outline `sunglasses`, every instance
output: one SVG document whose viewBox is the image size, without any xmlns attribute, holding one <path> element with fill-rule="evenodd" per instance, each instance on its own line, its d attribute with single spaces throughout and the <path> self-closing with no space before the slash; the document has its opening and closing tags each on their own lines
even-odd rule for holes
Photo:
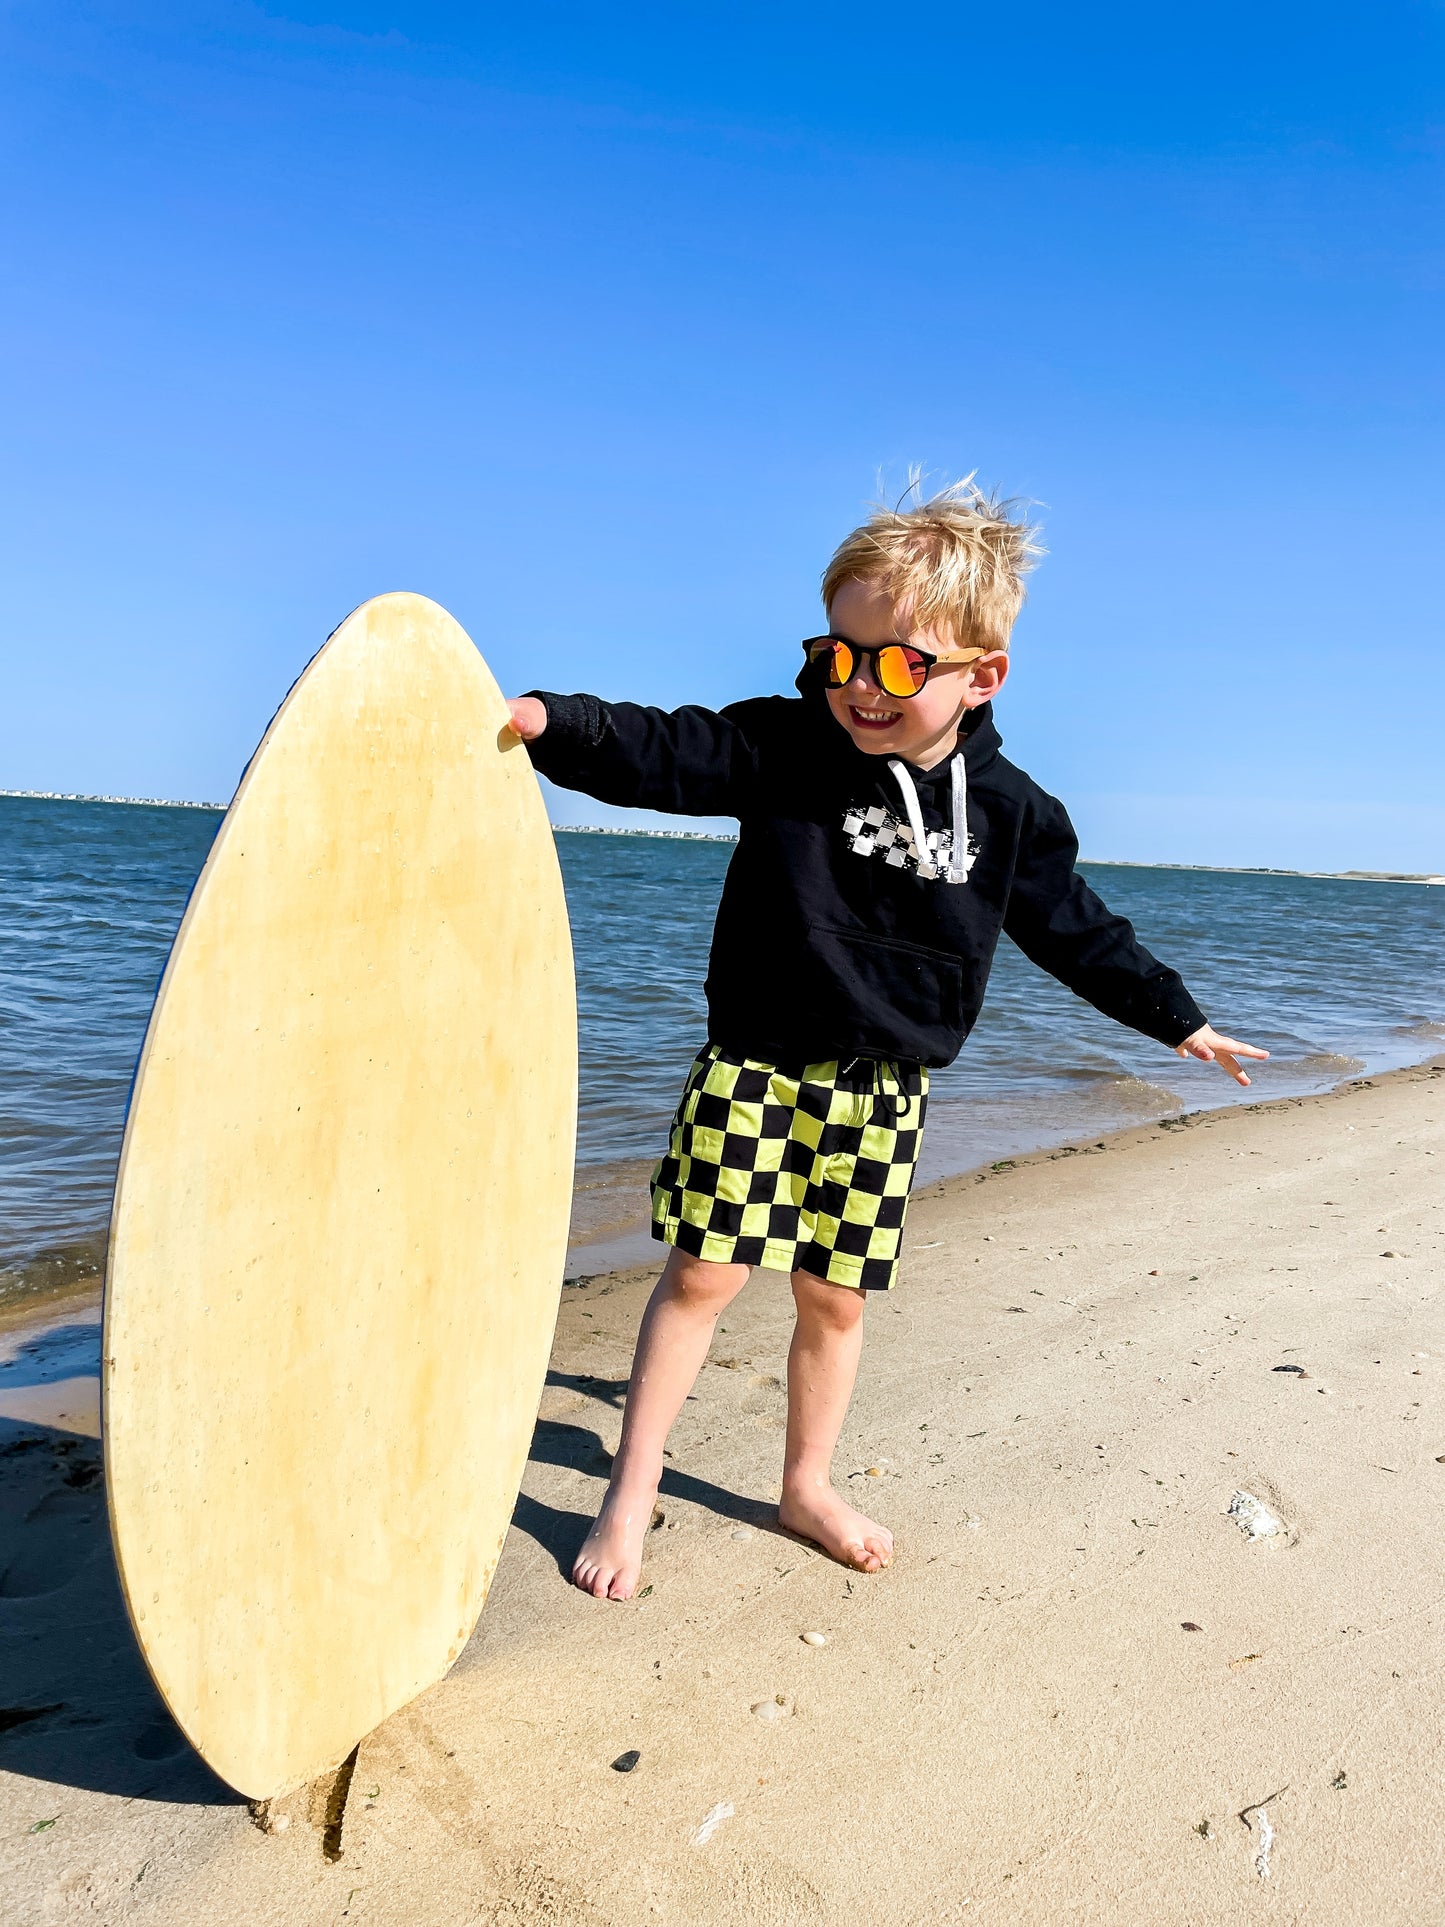
<svg viewBox="0 0 1445 1927">
<path fill-rule="evenodd" d="M 843 638 L 829 635 L 807 639 L 803 645 L 810 665 L 822 669 L 828 688 L 844 688 L 854 677 L 861 665 L 865 665 L 873 682 L 882 692 L 902 700 L 918 694 L 941 659 L 907 644 L 892 643 L 876 646 L 858 645 Z M 975 649 L 948 656 L 946 666 L 974 660 L 987 652 Z"/>
</svg>

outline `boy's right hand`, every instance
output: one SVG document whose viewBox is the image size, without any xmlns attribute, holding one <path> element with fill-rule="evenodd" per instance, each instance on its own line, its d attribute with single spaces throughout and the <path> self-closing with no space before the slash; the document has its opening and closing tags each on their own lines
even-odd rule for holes
<svg viewBox="0 0 1445 1927">
<path fill-rule="evenodd" d="M 545 704 L 537 698 L 525 697 L 508 700 L 508 707 L 512 731 L 525 743 L 539 738 L 547 726 L 547 714 Z"/>
</svg>

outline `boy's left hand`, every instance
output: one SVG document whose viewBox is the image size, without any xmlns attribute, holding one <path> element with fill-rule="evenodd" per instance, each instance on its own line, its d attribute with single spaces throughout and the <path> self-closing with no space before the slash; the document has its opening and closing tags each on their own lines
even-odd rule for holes
<svg viewBox="0 0 1445 1927">
<path fill-rule="evenodd" d="M 1206 1024 L 1174 1048 L 1180 1058 L 1192 1057 L 1208 1062 L 1217 1062 L 1240 1086 L 1248 1086 L 1252 1081 L 1237 1062 L 1239 1057 L 1261 1060 L 1268 1059 L 1269 1052 L 1222 1035 Z"/>
</svg>

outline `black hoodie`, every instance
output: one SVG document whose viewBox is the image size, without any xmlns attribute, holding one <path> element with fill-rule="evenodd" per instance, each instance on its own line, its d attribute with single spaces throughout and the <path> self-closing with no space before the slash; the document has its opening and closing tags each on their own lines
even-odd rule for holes
<svg viewBox="0 0 1445 1927">
<path fill-rule="evenodd" d="M 534 766 L 552 781 L 615 805 L 739 819 L 740 832 L 719 905 L 706 984 L 710 1040 L 735 1055 L 792 1066 L 857 1056 L 943 1066 L 955 1059 L 978 1015 L 1001 930 L 1034 962 L 1105 1014 L 1171 1047 L 1206 1022 L 1177 973 L 1157 961 L 1076 873 L 1077 839 L 1063 807 L 1002 755 L 990 705 L 967 713 L 963 724 L 968 838 L 973 856 L 965 882 L 947 881 L 954 796 L 953 757 L 926 772 L 908 766 L 901 781 L 890 759 L 858 750 L 805 673 L 801 698 L 764 697 L 716 711 L 690 706 L 673 711 L 533 691 L 547 710 L 547 728 L 529 747 Z M 929 851 L 920 862 L 905 789 L 914 786 Z"/>
</svg>

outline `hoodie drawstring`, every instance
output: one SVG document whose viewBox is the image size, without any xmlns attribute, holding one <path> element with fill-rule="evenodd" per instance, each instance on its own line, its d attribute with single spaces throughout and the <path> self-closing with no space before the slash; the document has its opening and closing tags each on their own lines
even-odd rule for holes
<svg viewBox="0 0 1445 1927">
<path fill-rule="evenodd" d="M 952 758 L 952 838 L 949 859 L 942 878 L 948 884 L 963 884 L 967 879 L 974 860 L 968 844 L 966 805 L 967 801 L 967 783 L 964 756 L 961 751 Z M 914 840 L 919 866 L 931 864 L 930 851 L 916 787 L 906 765 L 898 759 L 890 757 L 888 765 L 899 787 Z"/>
</svg>

